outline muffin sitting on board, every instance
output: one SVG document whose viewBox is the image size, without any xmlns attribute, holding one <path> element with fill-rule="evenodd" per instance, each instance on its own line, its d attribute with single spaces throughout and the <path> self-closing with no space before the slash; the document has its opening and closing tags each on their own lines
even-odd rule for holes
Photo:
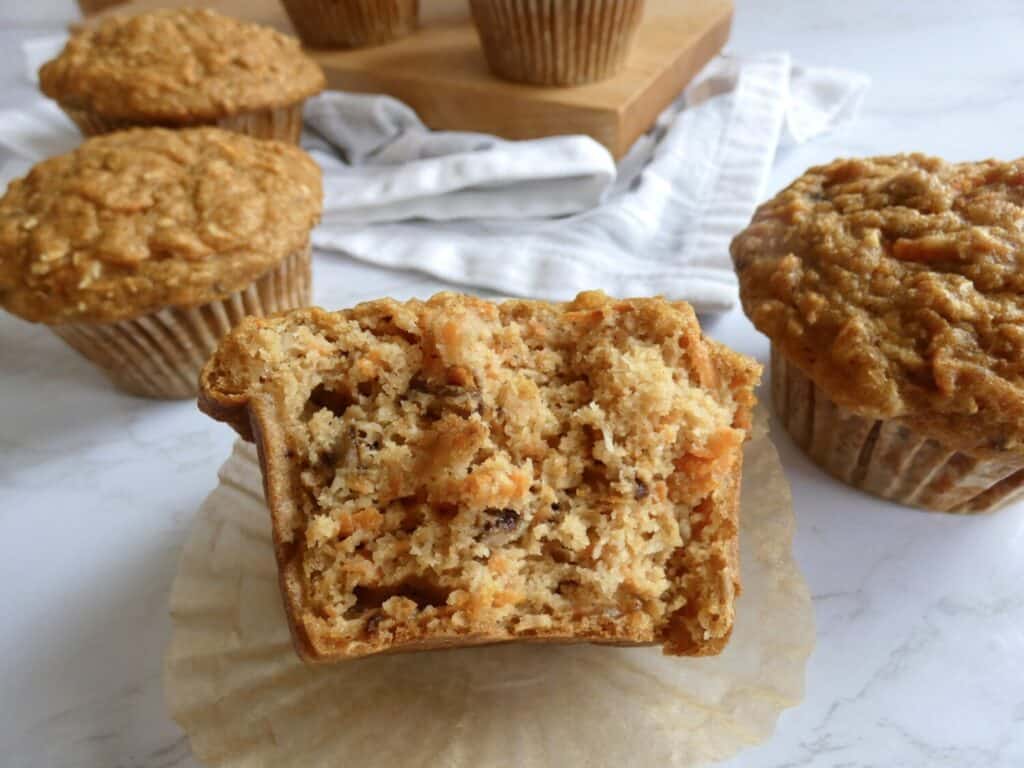
<svg viewBox="0 0 1024 768">
<path fill-rule="evenodd" d="M 919 154 L 838 161 L 812 169 L 758 210 L 751 225 L 732 242 L 745 313 L 772 341 L 772 388 L 776 411 L 795 441 L 821 466 L 847 483 L 894 501 L 940 511 L 971 512 L 990 510 L 1018 497 L 1024 488 L 1024 161 L 951 164 Z"/>
<path fill-rule="evenodd" d="M 319 66 L 303 53 L 296 40 L 267 27 L 246 23 L 203 9 L 162 10 L 133 16 L 115 15 L 74 32 L 61 54 L 39 69 L 40 89 L 59 104 L 86 136 L 137 126 L 187 127 L 210 124 L 256 137 L 298 142 L 301 132 L 303 102 L 325 88 L 325 78 Z"/>
<path fill-rule="evenodd" d="M 472 15 L 488 65 L 494 74 L 511 81 L 539 85 L 573 86 L 599 81 L 613 76 L 624 67 L 643 16 L 644 0 L 470 0 Z"/>
<path fill-rule="evenodd" d="M 44 323 L 129 392 L 154 397 L 186 397 L 195 395 L 199 371 L 223 334 L 246 315 L 270 313 L 310 303 L 310 232 L 321 212 L 320 170 L 308 155 L 294 145 L 254 139 L 210 127 L 187 130 L 138 129 L 87 140 L 73 152 L 38 163 L 26 177 L 12 182 L 0 202 L 0 306 L 28 321 Z"/>
<path fill-rule="evenodd" d="M 324 49 L 353 48 L 382 44 L 409 34 L 417 27 L 420 0 L 283 0 L 284 7 L 298 35 L 307 46 Z"/>
<path fill-rule="evenodd" d="M 586 292 L 567 304 L 512 300 L 497 304 L 462 295 L 440 294 L 425 302 L 380 300 L 335 313 L 310 308 L 268 318 L 248 318 L 226 337 L 202 374 L 200 408 L 258 443 L 285 606 L 297 649 L 308 660 L 329 661 L 387 652 L 517 641 L 659 644 L 671 655 L 705 655 L 720 652 L 730 635 L 739 576 L 737 515 L 743 443 L 748 436 L 757 364 L 703 337 L 690 305 L 657 299 L 616 300 Z"/>
</svg>

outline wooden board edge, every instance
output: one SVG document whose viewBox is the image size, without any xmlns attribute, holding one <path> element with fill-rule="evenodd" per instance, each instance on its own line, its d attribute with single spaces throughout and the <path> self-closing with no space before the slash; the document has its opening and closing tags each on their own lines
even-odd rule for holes
<svg viewBox="0 0 1024 768">
<path fill-rule="evenodd" d="M 613 155 L 618 159 L 625 155 L 639 137 L 649 130 L 663 110 L 678 98 L 695 77 L 724 47 L 730 36 L 735 10 L 733 3 L 723 4 L 723 13 L 705 31 L 694 46 L 679 58 L 672 67 L 666 68 L 652 84 L 618 109 L 619 123 Z"/>
</svg>

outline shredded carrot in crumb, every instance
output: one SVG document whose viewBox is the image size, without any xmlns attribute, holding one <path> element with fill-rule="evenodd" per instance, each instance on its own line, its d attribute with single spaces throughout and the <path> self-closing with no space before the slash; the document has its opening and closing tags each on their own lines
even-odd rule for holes
<svg viewBox="0 0 1024 768">
<path fill-rule="evenodd" d="M 396 557 L 408 554 L 411 549 L 411 543 L 406 539 L 402 539 L 395 541 L 392 551 Z"/>
<path fill-rule="evenodd" d="M 603 315 L 602 310 L 596 309 L 594 310 L 587 310 L 566 312 L 563 317 L 563 320 L 568 323 L 589 327 L 595 326 L 601 322 Z"/>
<path fill-rule="evenodd" d="M 359 530 L 378 531 L 383 523 L 383 518 L 381 514 L 378 510 L 371 508 L 365 508 L 353 514 L 352 518 L 354 526 Z"/>
<path fill-rule="evenodd" d="M 366 356 L 359 359 L 356 364 L 355 369 L 362 378 L 367 379 L 374 378 L 379 370 L 379 365 L 368 356 Z"/>
<path fill-rule="evenodd" d="M 513 504 L 527 494 L 532 480 L 531 475 L 520 469 L 503 469 L 484 466 L 479 467 L 462 479 L 448 478 L 441 481 L 431 490 L 434 500 L 456 504 L 472 502 L 483 506 L 500 508 Z"/>
<path fill-rule="evenodd" d="M 744 441 L 744 433 L 737 429 L 725 428 L 711 436 L 705 447 L 679 458 L 674 462 L 676 469 L 686 477 L 688 485 L 702 493 L 709 493 L 721 478 L 731 469 L 740 455 L 737 449 Z"/>
<path fill-rule="evenodd" d="M 664 502 L 668 497 L 668 492 L 666 483 L 660 480 L 653 483 L 650 488 L 650 497 L 656 502 Z"/>
<path fill-rule="evenodd" d="M 375 487 L 369 478 L 361 477 L 354 477 L 349 479 L 347 484 L 350 491 L 357 493 L 366 494 L 372 493 Z"/>
<path fill-rule="evenodd" d="M 343 512 L 338 515 L 338 522 L 339 526 L 338 531 L 338 535 L 343 538 L 352 534 L 355 529 L 352 518 L 352 514 L 349 512 Z"/>
<path fill-rule="evenodd" d="M 507 605 L 514 605 L 523 599 L 523 595 L 519 592 L 508 590 L 502 590 L 493 594 L 492 603 L 496 607 L 501 607 Z"/>
<path fill-rule="evenodd" d="M 734 450 L 741 445 L 744 439 L 744 433 L 732 428 L 723 428 L 710 437 L 705 447 L 694 451 L 694 455 L 710 459 L 734 458 L 735 454 Z"/>
<path fill-rule="evenodd" d="M 696 380 L 701 386 L 710 388 L 717 387 L 718 381 L 717 373 L 710 356 L 703 345 L 697 346 L 692 344 L 686 335 L 680 337 L 679 344 L 681 348 L 686 349 L 690 356 L 692 363 Z"/>
<path fill-rule="evenodd" d="M 373 508 L 365 508 L 352 513 L 344 512 L 339 515 L 339 536 L 346 537 L 358 530 L 376 532 L 382 527 L 383 517 L 379 511 Z"/>
<path fill-rule="evenodd" d="M 440 337 L 442 342 L 447 346 L 451 348 L 458 346 L 461 338 L 461 333 L 459 324 L 453 321 L 448 321 L 442 325 Z"/>
<path fill-rule="evenodd" d="M 548 336 L 548 328 L 544 323 L 535 320 L 529 322 L 526 327 L 531 335 L 542 340 Z"/>
<path fill-rule="evenodd" d="M 364 559 L 360 558 L 346 561 L 340 564 L 341 571 L 354 575 L 364 582 L 370 583 L 377 578 L 377 570 L 371 562 Z"/>
</svg>

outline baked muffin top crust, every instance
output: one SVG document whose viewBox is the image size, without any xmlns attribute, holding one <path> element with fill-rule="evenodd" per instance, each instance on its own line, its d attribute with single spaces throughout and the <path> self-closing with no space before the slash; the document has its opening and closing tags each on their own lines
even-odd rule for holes
<svg viewBox="0 0 1024 768">
<path fill-rule="evenodd" d="M 897 419 L 955 449 L 981 455 L 1024 450 L 1024 160 L 953 164 L 918 154 L 836 161 L 810 170 L 758 210 L 750 226 L 733 240 L 731 251 L 739 277 L 744 308 L 756 327 L 835 401 L 861 415 Z"/>
<path fill-rule="evenodd" d="M 303 53 L 297 40 L 267 27 L 242 22 L 205 9 L 183 9 L 152 12 L 134 16 L 113 16 L 75 32 L 60 55 L 39 69 L 40 89 L 54 100 L 93 111 L 111 119 L 177 123 L 205 122 L 241 112 L 285 106 L 314 95 L 325 87 L 325 78 L 319 66 Z"/>
<path fill-rule="evenodd" d="M 213 128 L 183 130 L 136 129 L 87 140 L 73 152 L 38 163 L 26 177 L 13 181 L 0 202 L 0 306 L 30 321 L 54 324 L 70 321 L 107 322 L 133 317 L 170 305 L 185 306 L 205 303 L 237 291 L 307 244 L 309 232 L 319 218 L 322 197 L 320 171 L 311 158 L 296 146 L 259 140 Z"/>
</svg>

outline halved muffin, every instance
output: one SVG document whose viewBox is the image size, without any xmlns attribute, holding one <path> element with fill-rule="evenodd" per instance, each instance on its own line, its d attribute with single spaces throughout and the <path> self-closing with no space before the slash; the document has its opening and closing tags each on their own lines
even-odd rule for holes
<svg viewBox="0 0 1024 768">
<path fill-rule="evenodd" d="M 690 305 L 657 299 L 613 300 L 600 293 L 585 293 L 566 304 L 514 300 L 499 304 L 456 294 L 440 294 L 425 302 L 380 300 L 335 313 L 312 309 L 245 321 L 225 338 L 201 377 L 200 408 L 258 445 L 284 598 L 297 649 L 306 660 L 329 661 L 383 652 L 513 641 L 661 644 L 669 654 L 700 655 L 720 652 L 730 635 L 739 580 L 737 513 L 742 456 L 759 368 L 755 363 L 703 337 Z"/>
</svg>

